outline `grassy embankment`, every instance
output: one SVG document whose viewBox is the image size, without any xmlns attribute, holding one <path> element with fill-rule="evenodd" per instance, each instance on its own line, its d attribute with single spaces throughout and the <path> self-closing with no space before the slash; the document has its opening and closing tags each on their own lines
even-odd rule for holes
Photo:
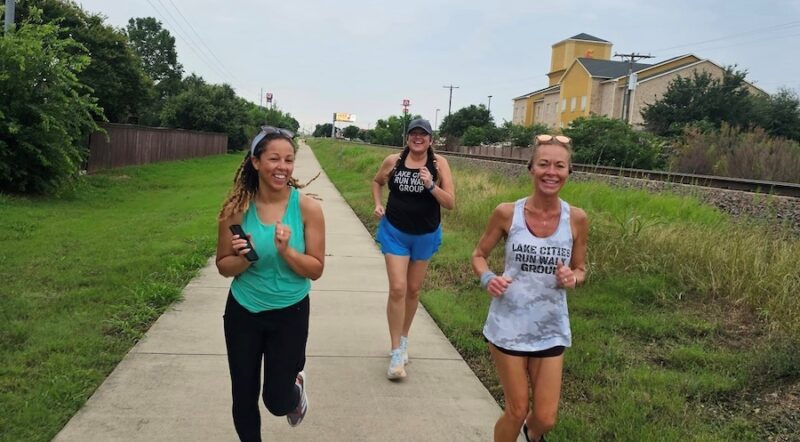
<svg viewBox="0 0 800 442">
<path fill-rule="evenodd" d="M 800 276 L 796 264 L 800 249 L 799 238 L 731 222 L 726 216 L 689 198 L 616 189 L 597 183 L 569 183 L 563 192 L 564 199 L 587 210 L 590 218 L 590 279 L 585 286 L 569 294 L 574 345 L 566 354 L 563 398 L 559 423 L 548 440 L 580 441 L 599 440 L 764 440 L 790 440 L 800 433 L 800 352 L 796 352 L 800 341 Z M 424 305 L 498 401 L 503 399 L 481 332 L 489 301 L 470 271 L 469 256 L 491 212 L 499 202 L 515 200 L 530 193 L 530 181 L 526 174 L 511 176 L 500 174 L 451 158 L 457 187 L 457 210 L 444 213 L 444 245 L 433 260 L 422 298 Z M 382 158 L 392 150 L 321 140 L 309 141 L 329 176 L 365 224 L 374 232 L 369 183 Z M 500 246 L 492 256 L 494 270 L 502 269 Z"/>
<path fill-rule="evenodd" d="M 242 155 L 224 155 L 193 160 L 119 169 L 90 176 L 71 195 L 61 198 L 25 198 L 0 195 L 0 388 L 0 441 L 48 441 L 67 422 L 162 311 L 179 297 L 182 288 L 215 251 L 216 216 Z"/>
</svg>

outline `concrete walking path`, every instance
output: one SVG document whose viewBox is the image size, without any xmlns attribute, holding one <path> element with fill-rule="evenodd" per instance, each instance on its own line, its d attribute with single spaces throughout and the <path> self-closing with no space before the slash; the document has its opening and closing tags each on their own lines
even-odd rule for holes
<svg viewBox="0 0 800 442">
<path fill-rule="evenodd" d="M 320 197 L 326 222 L 326 263 L 323 277 L 312 284 L 310 331 L 307 352 L 309 411 L 301 426 L 291 429 L 284 418 L 268 415 L 262 402 L 262 432 L 264 441 L 490 441 L 500 408 L 422 307 L 418 310 L 410 338 L 408 376 L 403 382 L 387 381 L 389 340 L 385 314 L 388 285 L 382 256 L 370 235 L 324 173 L 304 191 Z M 184 299 L 164 313 L 56 437 L 54 441 L 237 441 L 231 417 L 230 383 L 223 335 L 222 316 L 230 281 L 218 274 L 212 260 L 183 291 Z M 322 169 L 308 146 L 300 147 L 294 175 L 303 183 Z"/>
</svg>

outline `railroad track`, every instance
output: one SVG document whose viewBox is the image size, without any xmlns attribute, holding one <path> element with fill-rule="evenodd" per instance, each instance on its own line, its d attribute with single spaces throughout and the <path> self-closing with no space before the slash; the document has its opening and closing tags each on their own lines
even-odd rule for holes
<svg viewBox="0 0 800 442">
<path fill-rule="evenodd" d="M 670 172 L 573 163 L 573 170 L 580 172 L 612 176 L 649 180 L 728 190 L 733 190 L 754 193 L 777 195 L 794 198 L 800 198 L 800 184 L 759 180 L 750 180 L 735 178 L 694 174 L 687 174 Z M 501 157 L 453 152 L 437 149 L 436 152 L 443 155 L 511 164 L 527 164 L 527 159 Z M 393 146 L 363 143 L 363 145 L 390 148 L 400 150 L 399 146 Z"/>
<path fill-rule="evenodd" d="M 573 169 L 579 172 L 633 178 L 682 184 L 721 189 L 777 195 L 795 198 L 800 198 L 800 184 L 759 180 L 750 180 L 735 178 L 694 174 L 686 174 L 670 172 L 582 164 L 574 163 Z M 437 150 L 438 154 L 514 164 L 527 164 L 527 159 L 487 156 L 452 152 Z"/>
</svg>

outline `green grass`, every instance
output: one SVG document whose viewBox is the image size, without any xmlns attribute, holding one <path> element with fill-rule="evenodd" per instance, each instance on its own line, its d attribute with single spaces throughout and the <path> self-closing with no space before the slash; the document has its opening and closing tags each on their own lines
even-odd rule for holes
<svg viewBox="0 0 800 442">
<path fill-rule="evenodd" d="M 730 221 L 725 215 L 688 197 L 615 189 L 597 182 L 569 183 L 562 192 L 563 199 L 587 210 L 591 223 L 589 246 L 590 275 L 587 285 L 569 294 L 574 346 L 566 353 L 564 385 L 559 423 L 548 439 L 558 441 L 609 440 L 633 441 L 654 440 L 790 440 L 800 433 L 800 399 L 800 299 L 800 273 L 795 270 L 800 244 L 796 236 Z M 469 258 L 493 208 L 500 202 L 513 200 L 531 193 L 528 175 L 499 174 L 453 157 L 457 210 L 443 213 L 444 243 L 432 262 L 422 298 L 425 307 L 501 405 L 502 395 L 481 332 L 489 301 L 471 273 Z M 309 141 L 326 172 L 368 228 L 375 232 L 369 183 L 383 157 L 392 150 L 323 140 Z M 489 259 L 493 269 L 502 269 L 502 243 Z"/>
<path fill-rule="evenodd" d="M 179 298 L 181 289 L 214 252 L 216 241 L 216 216 L 242 155 L 224 155 L 192 160 L 112 170 L 88 177 L 72 192 L 61 198 L 28 198 L 0 195 L 0 378 L 0 441 L 50 441 L 166 307 Z"/>
</svg>

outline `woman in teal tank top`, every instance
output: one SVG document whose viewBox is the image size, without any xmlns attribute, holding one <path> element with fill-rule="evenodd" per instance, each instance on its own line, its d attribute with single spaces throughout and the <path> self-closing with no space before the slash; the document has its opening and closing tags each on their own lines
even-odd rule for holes
<svg viewBox="0 0 800 442">
<path fill-rule="evenodd" d="M 310 197 L 300 194 L 298 182 L 292 177 L 296 151 L 292 132 L 266 125 L 252 141 L 250 149 L 236 174 L 235 184 L 220 213 L 216 265 L 222 275 L 233 278 L 224 314 L 224 328 L 231 380 L 233 404 L 232 411 L 236 431 L 242 441 L 261 441 L 258 399 L 260 394 L 268 410 L 276 416 L 286 416 L 290 425 L 295 426 L 302 422 L 308 407 L 304 374 L 305 352 L 308 330 L 310 280 L 317 280 L 323 272 L 325 247 L 324 220 L 320 205 Z M 236 234 L 231 226 L 240 226 L 245 235 Z M 262 389 L 262 360 L 264 376 Z"/>
</svg>

